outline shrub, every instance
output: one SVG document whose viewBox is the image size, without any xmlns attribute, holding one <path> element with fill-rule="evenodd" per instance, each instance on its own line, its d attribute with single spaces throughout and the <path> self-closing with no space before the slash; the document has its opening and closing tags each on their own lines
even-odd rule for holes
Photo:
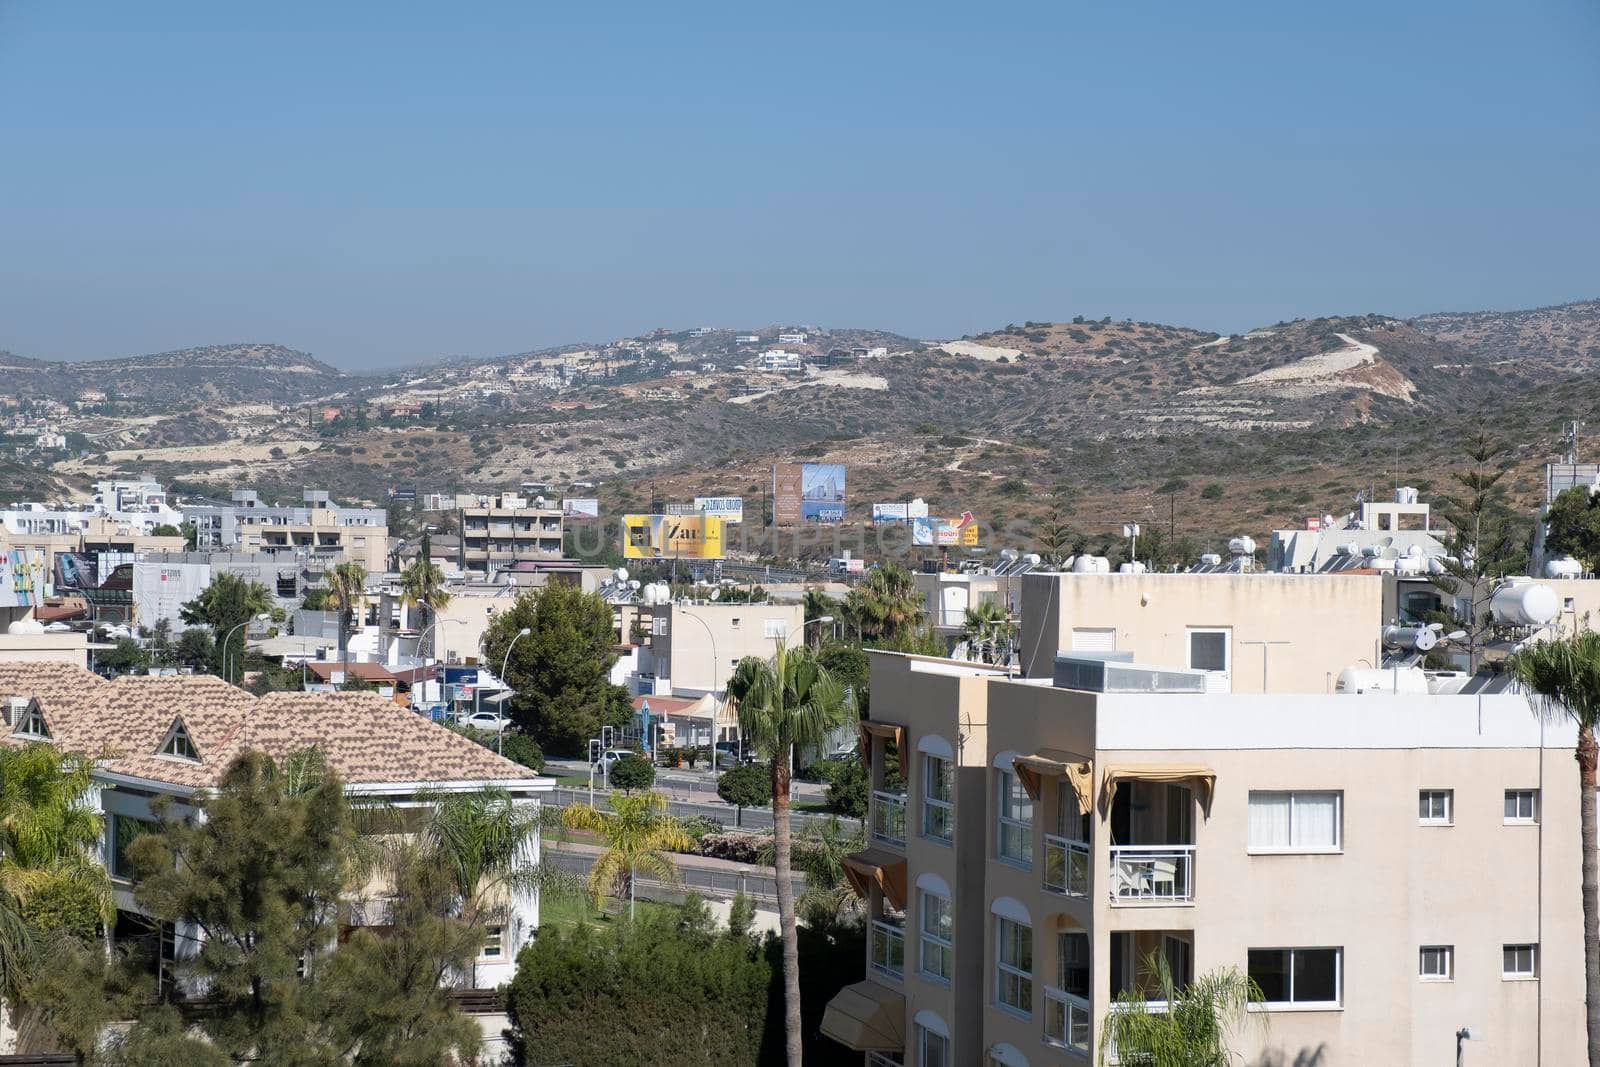
<svg viewBox="0 0 1600 1067">
<path fill-rule="evenodd" d="M 718 779 L 717 790 L 719 797 L 725 802 L 736 806 L 740 811 L 736 813 L 736 820 L 742 814 L 742 807 L 762 807 L 771 802 L 771 779 L 769 770 L 756 764 L 740 764 L 723 773 Z"/>
<path fill-rule="evenodd" d="M 653 785 L 656 775 L 655 768 L 644 758 L 635 754 L 628 754 L 620 759 L 610 768 L 608 781 L 612 788 L 619 788 L 629 793 L 636 789 L 648 789 Z"/>
<path fill-rule="evenodd" d="M 1218 482 L 1209 482 L 1201 489 L 1201 498 L 1212 501 L 1221 499 L 1224 496 L 1225 490 L 1224 486 Z"/>
<path fill-rule="evenodd" d="M 733 830 L 708 833 L 702 836 L 695 850 L 699 855 L 741 863 L 754 864 L 759 862 L 761 852 L 770 842 L 771 838 L 769 834 Z"/>
<path fill-rule="evenodd" d="M 544 770 L 545 760 L 541 748 L 533 738 L 519 732 L 513 731 L 504 734 L 502 754 L 508 759 L 538 772 Z"/>
<path fill-rule="evenodd" d="M 869 778 L 867 768 L 860 759 L 844 761 L 836 761 L 837 771 L 827 787 L 825 800 L 829 810 L 837 814 L 858 818 L 865 817 L 867 810 L 867 800 L 869 789 Z"/>
</svg>

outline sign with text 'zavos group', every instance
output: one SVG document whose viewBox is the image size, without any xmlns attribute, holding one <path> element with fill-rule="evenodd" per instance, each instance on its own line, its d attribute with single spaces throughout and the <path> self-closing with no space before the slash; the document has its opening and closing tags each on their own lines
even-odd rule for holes
<svg viewBox="0 0 1600 1067">
<path fill-rule="evenodd" d="M 720 559 L 723 555 L 722 519 L 714 515 L 649 515 L 623 515 L 623 556 L 632 559 Z"/>
<path fill-rule="evenodd" d="M 742 497 L 735 496 L 727 497 L 718 497 L 698 496 L 694 498 L 694 507 L 699 513 L 720 517 L 724 523 L 742 523 L 743 505 Z"/>
</svg>

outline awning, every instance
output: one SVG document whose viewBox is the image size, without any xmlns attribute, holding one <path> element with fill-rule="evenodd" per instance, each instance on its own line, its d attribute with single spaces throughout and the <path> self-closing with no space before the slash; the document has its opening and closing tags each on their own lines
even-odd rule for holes
<svg viewBox="0 0 1600 1067">
<path fill-rule="evenodd" d="M 871 720 L 862 720 L 858 726 L 862 758 L 867 761 L 871 748 L 870 737 L 877 736 L 893 742 L 897 751 L 904 751 L 904 727 L 897 724 Z"/>
<path fill-rule="evenodd" d="M 1020 782 L 1032 800 L 1038 801 L 1040 794 L 1041 781 L 1045 778 L 1066 777 L 1077 795 L 1080 814 L 1089 814 L 1093 808 L 1093 765 L 1090 759 L 1075 753 L 1053 749 L 1042 749 L 1032 755 L 1014 757 L 1013 766 Z"/>
<path fill-rule="evenodd" d="M 845 876 L 860 897 L 867 898 L 871 885 L 876 885 L 885 899 L 897 910 L 904 911 L 906 904 L 906 860 L 901 856 L 883 849 L 870 848 L 844 857 L 843 863 Z"/>
<path fill-rule="evenodd" d="M 1208 819 L 1214 792 L 1215 772 L 1205 765 L 1193 764 L 1123 764 L 1104 767 L 1100 799 L 1103 815 L 1110 812 L 1119 784 L 1123 781 L 1179 782 L 1190 784 L 1200 802 L 1204 813 Z"/>
<path fill-rule="evenodd" d="M 1080 931 L 1088 929 L 1078 919 L 1069 912 L 1063 910 L 1046 914 L 1047 929 L 1058 931 Z"/>
<path fill-rule="evenodd" d="M 862 1052 L 902 1052 L 905 1044 L 905 999 L 903 994 L 869 980 L 846 986 L 827 1003 L 821 1025 L 822 1033 L 850 1049 Z"/>
</svg>

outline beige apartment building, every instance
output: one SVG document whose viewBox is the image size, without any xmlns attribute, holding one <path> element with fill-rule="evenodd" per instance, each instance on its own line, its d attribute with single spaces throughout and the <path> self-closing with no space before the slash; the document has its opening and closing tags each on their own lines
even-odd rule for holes
<svg viewBox="0 0 1600 1067">
<path fill-rule="evenodd" d="M 1364 660 L 1376 665 L 1384 616 L 1384 577 L 1375 574 L 1181 573 L 1098 574 L 1034 573 L 1021 576 L 1021 624 L 1018 644 L 1022 672 L 1029 677 L 1049 677 L 1057 652 L 1129 652 L 1140 663 L 1205 671 L 1210 692 L 1331 692 L 1340 670 Z"/>
<path fill-rule="evenodd" d="M 503 493 L 491 498 L 485 498 L 479 505 L 460 509 L 461 557 L 459 561 L 462 571 L 487 575 L 521 561 L 560 559 L 563 553 L 563 513 L 559 502 L 543 504 L 512 493 Z"/>
<path fill-rule="evenodd" d="M 862 734 L 874 766 L 869 847 L 848 862 L 870 910 L 868 977 L 830 1003 L 823 1029 L 874 1064 L 1032 1066 L 1099 1062 L 1100 1040 L 1119 990 L 1155 993 L 1150 965 L 1159 956 L 1180 982 L 1230 966 L 1251 974 L 1267 997 L 1234 1040 L 1246 1063 L 1266 1067 L 1453 1063 L 1458 1030 L 1472 1028 L 1467 1065 L 1572 1065 L 1585 1055 L 1575 730 L 1537 718 L 1525 697 L 1507 692 L 1444 696 L 1207 693 L 1204 673 L 1064 656 L 1051 679 L 1013 679 L 977 665 L 875 652 L 872 715 Z M 905 780 L 882 773 L 893 750 Z"/>
<path fill-rule="evenodd" d="M 636 690 L 641 693 L 697 695 L 723 689 L 736 664 L 745 656 L 772 657 L 779 641 L 792 646 L 803 640 L 804 610 L 800 603 L 785 604 L 771 602 L 732 604 L 708 602 L 639 605 L 632 614 L 621 640 L 631 642 L 636 634 L 643 639 Z"/>
<path fill-rule="evenodd" d="M 195 524 L 198 551 L 225 551 L 249 554 L 290 552 L 329 564 L 342 559 L 360 563 L 370 573 L 379 573 L 386 568 L 389 543 L 386 512 L 382 509 L 337 506 L 325 490 L 303 490 L 301 506 L 267 506 L 254 490 L 234 490 L 230 506 L 187 506 L 182 509 L 185 520 Z"/>
</svg>

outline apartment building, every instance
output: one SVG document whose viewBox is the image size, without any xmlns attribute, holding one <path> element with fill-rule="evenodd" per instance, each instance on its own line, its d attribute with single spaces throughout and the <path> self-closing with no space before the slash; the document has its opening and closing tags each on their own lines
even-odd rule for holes
<svg viewBox="0 0 1600 1067">
<path fill-rule="evenodd" d="M 334 504 L 326 490 L 305 490 L 301 507 L 266 506 L 254 490 L 236 490 L 231 493 L 232 506 L 184 506 L 183 519 L 195 524 L 197 549 L 227 551 L 247 554 L 292 552 L 331 563 L 341 559 L 358 562 L 370 572 L 382 571 L 387 564 L 388 546 L 387 514 L 383 509 L 342 507 Z"/>
<path fill-rule="evenodd" d="M 461 544 L 460 568 L 464 571 L 487 575 L 518 562 L 560 559 L 563 553 L 563 514 L 559 500 L 545 503 L 542 498 L 530 499 L 507 491 L 474 506 L 459 509 Z"/>
<path fill-rule="evenodd" d="M 274 693 L 258 698 L 213 676 L 123 676 L 109 682 L 67 663 L 0 663 L 0 745 L 51 744 L 65 751 L 97 755 L 93 798 L 107 825 L 100 858 L 111 875 L 117 906 L 112 942 L 150 947 L 160 981 L 166 981 L 172 962 L 199 949 L 200 930 L 160 925 L 144 915 L 132 894 L 133 876 L 123 850 L 153 823 L 152 801 L 161 796 L 173 798 L 173 818 L 198 814 L 189 802 L 197 791 L 216 788 L 230 762 L 245 751 L 261 751 L 279 760 L 316 745 L 352 796 L 405 808 L 420 795 L 503 787 L 518 803 L 535 807 L 554 781 L 530 776 L 526 769 L 373 693 Z M 459 976 L 458 983 L 491 990 L 514 976 L 517 952 L 534 937 L 539 921 L 539 898 L 535 890 L 506 894 L 471 975 Z M 340 928 L 386 925 L 394 891 L 380 877 L 355 890 L 339 911 Z M 537 864 L 540 846 L 534 839 L 525 862 Z"/>
<path fill-rule="evenodd" d="M 1019 612 L 1022 577 L 984 573 L 940 572 L 918 572 L 913 575 L 917 590 L 922 597 L 924 614 L 933 630 L 952 645 L 960 640 L 963 634 L 967 610 L 993 603 L 1009 617 L 1015 618 Z"/>
<path fill-rule="evenodd" d="M 794 645 L 801 641 L 805 614 L 802 604 L 772 602 L 728 604 L 707 601 L 695 603 L 641 604 L 618 613 L 619 625 L 623 615 L 629 616 L 621 640 L 632 641 L 636 633 L 643 647 L 634 686 L 640 694 L 699 695 L 722 689 L 736 664 L 745 656 L 772 657 L 778 642 Z"/>
<path fill-rule="evenodd" d="M 1359 661 L 1378 662 L 1380 630 L 1384 622 L 1384 577 L 1376 574 L 1146 573 L 1031 573 L 1021 576 L 1021 623 L 1018 644 L 1022 672 L 1031 677 L 1050 677 L 1057 651 L 1126 652 L 1144 664 L 1205 671 L 1212 692 L 1331 692 L 1339 671 Z"/>
<path fill-rule="evenodd" d="M 971 664 L 874 652 L 872 717 L 862 734 L 873 768 L 869 847 L 848 862 L 870 911 L 868 978 L 830 1002 L 823 1029 L 876 1065 L 1002 1064 L 1011 1067 L 1098 1062 L 1102 1036 L 1122 990 L 1157 996 L 1152 967 L 1163 960 L 1179 984 L 1229 966 L 1251 975 L 1265 995 L 1233 1042 L 1248 1064 L 1388 1065 L 1449 1063 L 1462 1027 L 1475 1030 L 1467 1063 L 1565 1066 L 1585 1055 L 1575 729 L 1538 718 L 1525 697 L 1509 691 L 1447 696 L 1208 693 L 1205 673 L 1064 654 L 1049 679 L 1017 679 Z"/>
</svg>

